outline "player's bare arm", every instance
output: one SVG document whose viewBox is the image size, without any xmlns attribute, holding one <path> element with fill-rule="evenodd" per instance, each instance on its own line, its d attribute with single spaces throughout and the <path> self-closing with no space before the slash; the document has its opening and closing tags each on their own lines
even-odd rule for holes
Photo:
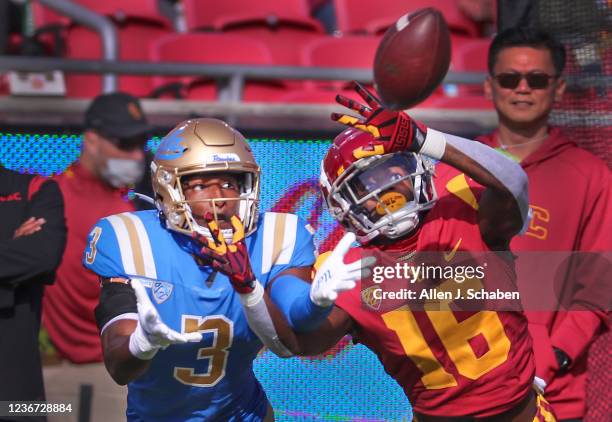
<svg viewBox="0 0 612 422">
<path fill-rule="evenodd" d="M 528 210 L 527 177 L 519 165 L 488 147 L 476 142 L 437 131 L 411 119 L 406 113 L 384 108 L 378 99 L 356 82 L 355 89 L 365 102 L 365 106 L 343 96 L 337 96 L 338 103 L 358 113 L 361 118 L 336 113 L 332 114 L 332 119 L 344 124 L 370 133 L 380 141 L 385 141 L 386 145 L 381 153 L 389 153 L 408 151 L 424 155 L 451 165 L 487 188 L 480 198 L 478 220 L 483 239 L 493 250 L 506 250 L 512 237 L 520 231 L 526 223 Z"/>
<path fill-rule="evenodd" d="M 326 321 L 316 330 L 311 332 L 306 333 L 296 334 L 297 350 L 293 353 L 297 355 L 310 356 L 320 354 L 328 350 L 338 343 L 345 335 L 350 334 L 352 330 L 353 322 L 349 315 L 345 311 L 335 305 Z"/>
<path fill-rule="evenodd" d="M 347 233 L 325 260 L 321 260 L 322 265 L 315 265 L 315 273 L 309 267 L 295 268 L 285 270 L 307 282 L 312 276 L 312 283 L 310 291 L 311 299 L 321 307 L 331 307 L 331 311 L 325 320 L 312 330 L 304 332 L 297 332 L 289 328 L 283 315 L 279 314 L 275 316 L 275 326 L 278 322 L 279 338 L 291 351 L 295 355 L 307 356 L 320 354 L 328 350 L 344 337 L 352 331 L 352 320 L 346 312 L 334 304 L 339 292 L 355 288 L 355 282 L 362 275 L 375 263 L 373 257 L 359 260 L 350 264 L 344 264 L 344 258 L 355 239 L 355 234 Z"/>
<path fill-rule="evenodd" d="M 279 339 L 283 343 L 286 348 L 290 350 L 292 355 L 305 356 L 311 356 L 323 353 L 331 348 L 339 342 L 345 335 L 350 334 L 352 327 L 352 320 L 346 312 L 338 307 L 334 306 L 327 318 L 317 329 L 308 332 L 298 333 L 291 328 L 282 314 L 267 295 L 265 299 Z"/>
<path fill-rule="evenodd" d="M 131 354 L 129 350 L 129 344 L 130 336 L 136 329 L 137 322 L 133 320 L 125 319 L 115 322 L 106 328 L 101 337 L 105 365 L 109 373 L 115 382 L 120 385 L 125 385 L 145 373 L 149 367 L 150 361 L 138 359 Z"/>
<path fill-rule="evenodd" d="M 298 333 L 291 328 L 283 314 L 282 314 L 269 296 L 269 287 L 266 291 L 266 304 L 280 340 L 291 352 L 294 355 L 310 356 L 320 354 L 330 349 L 347 334 L 351 332 L 352 321 L 347 313 L 340 308 L 333 306 L 331 311 L 327 318 L 318 328 L 313 331 Z M 295 267 L 283 271 L 277 278 L 285 274 L 289 274 L 294 275 L 304 281 L 310 283 L 312 267 Z"/>
<path fill-rule="evenodd" d="M 160 316 L 139 279 L 128 279 L 118 278 L 102 280 L 103 289 L 99 305 L 96 309 L 96 315 L 99 324 L 115 312 L 113 308 L 130 309 L 137 312 L 137 319 L 128 318 L 128 314 L 120 314 L 106 322 L 101 328 L 101 339 L 105 364 L 109 373 L 118 384 L 124 385 L 134 380 L 147 371 L 150 361 L 160 349 L 164 349 L 174 344 L 181 344 L 201 341 L 202 337 L 201 333 L 179 333 L 171 329 L 162 321 Z M 115 282 L 109 280 L 122 280 Z"/>
<path fill-rule="evenodd" d="M 444 154 L 440 160 L 458 169 L 477 182 L 487 188 L 480 197 L 478 213 L 479 226 L 483 239 L 492 250 L 507 250 L 512 237 L 521 231 L 526 221 L 528 208 L 527 178 L 520 166 L 485 145 L 455 137 L 451 137 L 451 142 L 447 142 Z M 495 164 L 488 168 L 474 157 L 483 158 L 490 164 Z M 462 149 L 452 143 L 453 141 L 466 147 Z M 511 183 L 504 183 L 501 179 L 505 178 L 510 179 Z M 471 156 L 465 152 L 474 149 Z M 498 178 L 502 172 L 502 177 Z"/>
</svg>

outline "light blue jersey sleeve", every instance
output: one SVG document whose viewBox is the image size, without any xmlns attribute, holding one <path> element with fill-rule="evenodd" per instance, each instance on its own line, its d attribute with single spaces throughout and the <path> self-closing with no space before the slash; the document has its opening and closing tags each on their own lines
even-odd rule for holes
<svg viewBox="0 0 612 422">
<path fill-rule="evenodd" d="M 150 218 L 154 214 L 146 212 L 135 213 L 128 212 L 120 214 L 112 215 L 99 220 L 90 232 L 87 247 L 84 253 L 83 262 L 85 267 L 104 277 L 113 277 L 118 276 L 130 278 L 135 276 L 158 280 L 157 265 L 154 257 L 153 248 L 155 244 L 159 245 L 163 238 L 158 234 L 152 238 L 142 218 Z"/>
<path fill-rule="evenodd" d="M 292 274 L 282 274 L 288 268 L 311 267 L 315 261 L 313 237 L 314 230 L 303 220 L 294 214 L 266 213 L 263 217 L 264 221 L 258 230 L 264 230 L 261 244 L 262 272 L 266 277 L 262 280 L 265 287 L 272 283 L 270 290 L 271 298 L 287 319 L 291 327 L 300 332 L 309 331 L 315 329 L 324 321 L 331 310 L 331 307 L 319 307 L 310 300 L 310 284 Z"/>
<path fill-rule="evenodd" d="M 289 268 L 302 267 L 311 267 L 315 261 L 315 251 L 313 239 L 313 234 L 314 230 L 302 219 L 297 216 L 290 215 L 295 218 L 296 224 L 291 226 L 292 233 L 288 234 L 294 241 L 293 249 L 288 262 L 284 262 L 273 265 L 270 272 L 269 279 L 273 279 L 285 270 Z"/>
<path fill-rule="evenodd" d="M 83 257 L 83 263 L 86 268 L 103 277 L 128 276 L 123 264 L 121 257 L 121 251 L 117 235 L 110 220 L 107 217 L 98 221 L 89 233 L 87 245 Z"/>
</svg>

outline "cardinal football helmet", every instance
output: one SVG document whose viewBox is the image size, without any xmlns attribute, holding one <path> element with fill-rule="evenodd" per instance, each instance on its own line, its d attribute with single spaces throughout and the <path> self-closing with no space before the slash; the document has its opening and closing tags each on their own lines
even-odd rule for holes
<svg viewBox="0 0 612 422">
<path fill-rule="evenodd" d="M 366 243 L 380 235 L 393 239 L 400 237 L 413 231 L 419 223 L 422 212 L 433 207 L 438 197 L 433 182 L 434 162 L 428 158 L 408 151 L 384 154 L 384 141 L 378 140 L 368 133 L 350 127 L 334 139 L 333 144 L 322 161 L 320 180 L 321 189 L 331 214 L 342 224 L 356 234 L 360 243 Z"/>
<path fill-rule="evenodd" d="M 168 229 L 189 235 L 195 232 L 210 237 L 208 229 L 199 225 L 193 217 L 191 207 L 183 192 L 181 180 L 189 175 L 224 172 L 230 172 L 240 176 L 240 198 L 218 198 L 206 200 L 214 205 L 216 201 L 240 201 L 238 216 L 244 226 L 247 237 L 255 230 L 258 214 L 260 169 L 255 160 L 250 147 L 240 133 L 221 120 L 206 118 L 198 118 L 182 122 L 163 138 L 151 164 L 152 182 L 156 206 L 163 215 Z"/>
</svg>

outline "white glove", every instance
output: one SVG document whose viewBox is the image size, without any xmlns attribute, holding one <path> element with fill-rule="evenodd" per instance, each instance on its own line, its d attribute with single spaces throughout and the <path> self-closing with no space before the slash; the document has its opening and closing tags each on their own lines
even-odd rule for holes
<svg viewBox="0 0 612 422">
<path fill-rule="evenodd" d="M 137 279 L 131 279 L 131 283 L 136 295 L 139 320 L 135 331 L 131 334 L 129 342 L 129 349 L 132 355 L 143 360 L 148 360 L 152 359 L 159 349 L 164 349 L 172 344 L 183 344 L 189 342 L 200 342 L 202 339 L 202 334 L 198 332 L 186 333 L 182 334 L 171 329 L 162 321 L 157 310 L 150 300 L 148 295 L 142 283 Z"/>
<path fill-rule="evenodd" d="M 361 279 L 362 275 L 366 278 L 369 274 L 369 269 L 376 261 L 374 257 L 368 257 L 349 264 L 344 264 L 344 257 L 349 250 L 356 237 L 354 233 L 348 232 L 343 237 L 330 255 L 316 273 L 310 289 L 310 299 L 317 305 L 323 307 L 330 307 L 338 297 L 338 293 L 354 288 L 357 280 Z"/>
</svg>

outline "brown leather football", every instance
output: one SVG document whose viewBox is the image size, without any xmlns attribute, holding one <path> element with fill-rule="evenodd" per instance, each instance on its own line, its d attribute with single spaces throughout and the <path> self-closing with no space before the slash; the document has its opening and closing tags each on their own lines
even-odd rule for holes
<svg viewBox="0 0 612 422">
<path fill-rule="evenodd" d="M 427 98 L 437 87 L 444 78 L 449 68 L 451 55 L 451 47 L 450 34 L 445 20 L 441 13 L 434 8 L 423 8 L 402 16 L 386 31 L 376 52 L 374 63 L 374 79 L 375 87 L 382 101 L 387 108 L 398 110 L 410 108 Z"/>
</svg>

